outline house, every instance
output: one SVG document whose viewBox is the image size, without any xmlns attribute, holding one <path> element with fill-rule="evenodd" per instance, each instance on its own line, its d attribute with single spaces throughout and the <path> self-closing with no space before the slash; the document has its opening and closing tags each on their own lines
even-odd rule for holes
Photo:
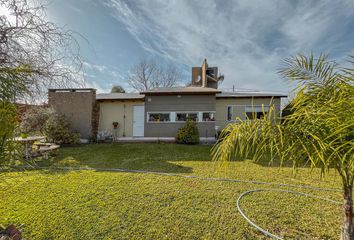
<svg viewBox="0 0 354 240">
<path fill-rule="evenodd" d="M 138 93 L 110 93 L 96 94 L 96 89 L 50 89 L 48 94 L 49 104 L 67 116 L 72 123 L 73 129 L 81 133 L 82 138 L 88 138 L 102 131 L 115 132 L 118 138 L 125 137 L 175 137 L 178 129 L 182 127 L 187 119 L 195 120 L 202 138 L 213 138 L 217 131 L 222 129 L 228 124 L 234 122 L 237 116 L 242 119 L 255 117 L 259 118 L 268 111 L 270 106 L 274 105 L 276 114 L 280 114 L 281 99 L 287 95 L 272 92 L 252 91 L 239 91 L 225 92 L 218 89 L 219 82 L 223 80 L 223 76 L 218 75 L 218 67 L 209 67 L 205 59 L 202 66 L 192 68 L 192 80 L 190 86 L 184 87 L 157 88 Z M 113 128 L 112 122 L 119 122 L 117 130 Z"/>
</svg>

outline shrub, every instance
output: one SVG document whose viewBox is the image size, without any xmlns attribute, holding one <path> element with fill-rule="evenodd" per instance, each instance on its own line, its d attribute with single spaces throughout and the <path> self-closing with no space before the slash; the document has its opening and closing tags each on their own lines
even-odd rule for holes
<svg viewBox="0 0 354 240">
<path fill-rule="evenodd" d="M 183 144 L 198 144 L 200 139 L 199 138 L 199 131 L 197 125 L 194 121 L 190 120 L 187 120 L 187 121 L 183 127 L 178 130 L 175 140 L 176 140 L 176 143 Z"/>
<path fill-rule="evenodd" d="M 52 142 L 59 144 L 74 144 L 80 142 L 80 137 L 78 133 L 75 133 L 70 130 L 70 123 L 65 116 L 57 112 L 55 109 L 46 107 L 42 107 L 38 108 L 33 108 L 27 111 L 23 117 L 21 123 L 20 128 L 21 132 L 34 134 L 39 133 L 46 135 L 47 139 Z"/>
<path fill-rule="evenodd" d="M 21 132 L 24 133 L 36 134 L 38 133 L 45 134 L 44 129 L 46 123 L 50 116 L 56 114 L 56 112 L 53 108 L 43 107 L 33 107 L 26 111 L 21 120 L 20 129 Z"/>
<path fill-rule="evenodd" d="M 79 133 L 72 132 L 70 129 L 70 124 L 66 117 L 64 115 L 57 113 L 51 115 L 50 116 L 46 122 L 44 129 L 47 139 L 52 142 L 59 144 L 74 144 L 79 143 L 80 139 L 80 137 Z"/>
</svg>

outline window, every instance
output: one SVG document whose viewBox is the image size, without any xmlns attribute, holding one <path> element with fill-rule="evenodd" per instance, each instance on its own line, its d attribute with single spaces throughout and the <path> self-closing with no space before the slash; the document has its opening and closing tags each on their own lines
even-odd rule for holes
<svg viewBox="0 0 354 240">
<path fill-rule="evenodd" d="M 266 113 L 260 112 L 246 112 L 247 119 L 253 120 L 254 119 L 262 119 Z"/>
<path fill-rule="evenodd" d="M 198 113 L 188 113 L 187 116 L 187 120 L 199 121 L 198 120 Z"/>
<path fill-rule="evenodd" d="M 228 106 L 227 109 L 227 120 L 230 121 L 232 120 L 232 106 Z"/>
<path fill-rule="evenodd" d="M 247 118 L 248 119 L 252 120 L 255 119 L 262 119 L 268 112 L 269 111 L 269 107 L 267 106 L 247 106 L 245 107 L 245 111 Z"/>
<path fill-rule="evenodd" d="M 148 122 L 170 122 L 170 113 L 148 113 Z"/>
<path fill-rule="evenodd" d="M 203 112 L 202 115 L 202 119 L 203 123 L 205 120 L 205 122 L 210 121 L 215 121 L 214 114 L 214 112 Z"/>
<path fill-rule="evenodd" d="M 189 120 L 198 121 L 198 113 L 176 113 L 176 122 L 179 122 Z"/>
<path fill-rule="evenodd" d="M 176 113 L 176 121 L 186 121 L 187 117 L 187 113 Z"/>
</svg>

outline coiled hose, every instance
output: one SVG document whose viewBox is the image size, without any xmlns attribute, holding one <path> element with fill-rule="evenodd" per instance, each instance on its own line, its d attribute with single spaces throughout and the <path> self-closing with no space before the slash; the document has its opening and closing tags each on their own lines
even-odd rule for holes
<svg viewBox="0 0 354 240">
<path fill-rule="evenodd" d="M 236 179 L 214 178 L 209 178 L 197 176 L 189 175 L 185 175 L 173 173 L 158 172 L 154 171 L 136 170 L 117 168 L 100 168 L 78 167 L 48 167 L 32 166 L 30 167 L 24 167 L 22 168 L 40 169 L 51 170 L 55 169 L 60 170 L 88 170 L 105 171 L 118 172 L 137 173 L 158 175 L 171 176 L 186 178 L 190 178 L 208 181 L 236 182 L 239 183 L 246 183 L 262 185 L 269 185 L 281 187 L 310 189 L 322 191 L 341 192 L 341 190 L 336 188 L 326 188 L 316 187 L 305 185 L 295 185 L 279 183 L 265 182 L 261 181 L 245 180 Z M 242 210 L 240 204 L 241 199 L 245 196 L 257 192 L 274 191 L 287 193 L 323 200 L 335 204 L 341 204 L 341 202 L 319 196 L 314 195 L 296 191 L 279 189 L 257 189 L 255 190 L 250 190 L 242 193 L 238 198 L 236 203 L 238 211 L 245 220 L 251 225 L 259 231 L 265 235 L 274 239 L 280 240 L 284 239 L 281 237 L 273 234 L 259 226 L 249 218 L 247 216 Z"/>
</svg>

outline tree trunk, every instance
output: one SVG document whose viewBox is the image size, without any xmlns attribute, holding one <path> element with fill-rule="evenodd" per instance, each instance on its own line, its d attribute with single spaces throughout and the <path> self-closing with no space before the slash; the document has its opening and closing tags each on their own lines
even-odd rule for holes
<svg viewBox="0 0 354 240">
<path fill-rule="evenodd" d="M 344 220 L 341 231 L 341 240 L 354 240 L 354 234 L 353 215 L 353 205 L 352 190 L 353 186 L 351 185 L 345 185 L 344 188 L 344 202 L 343 206 L 344 214 Z"/>
</svg>

